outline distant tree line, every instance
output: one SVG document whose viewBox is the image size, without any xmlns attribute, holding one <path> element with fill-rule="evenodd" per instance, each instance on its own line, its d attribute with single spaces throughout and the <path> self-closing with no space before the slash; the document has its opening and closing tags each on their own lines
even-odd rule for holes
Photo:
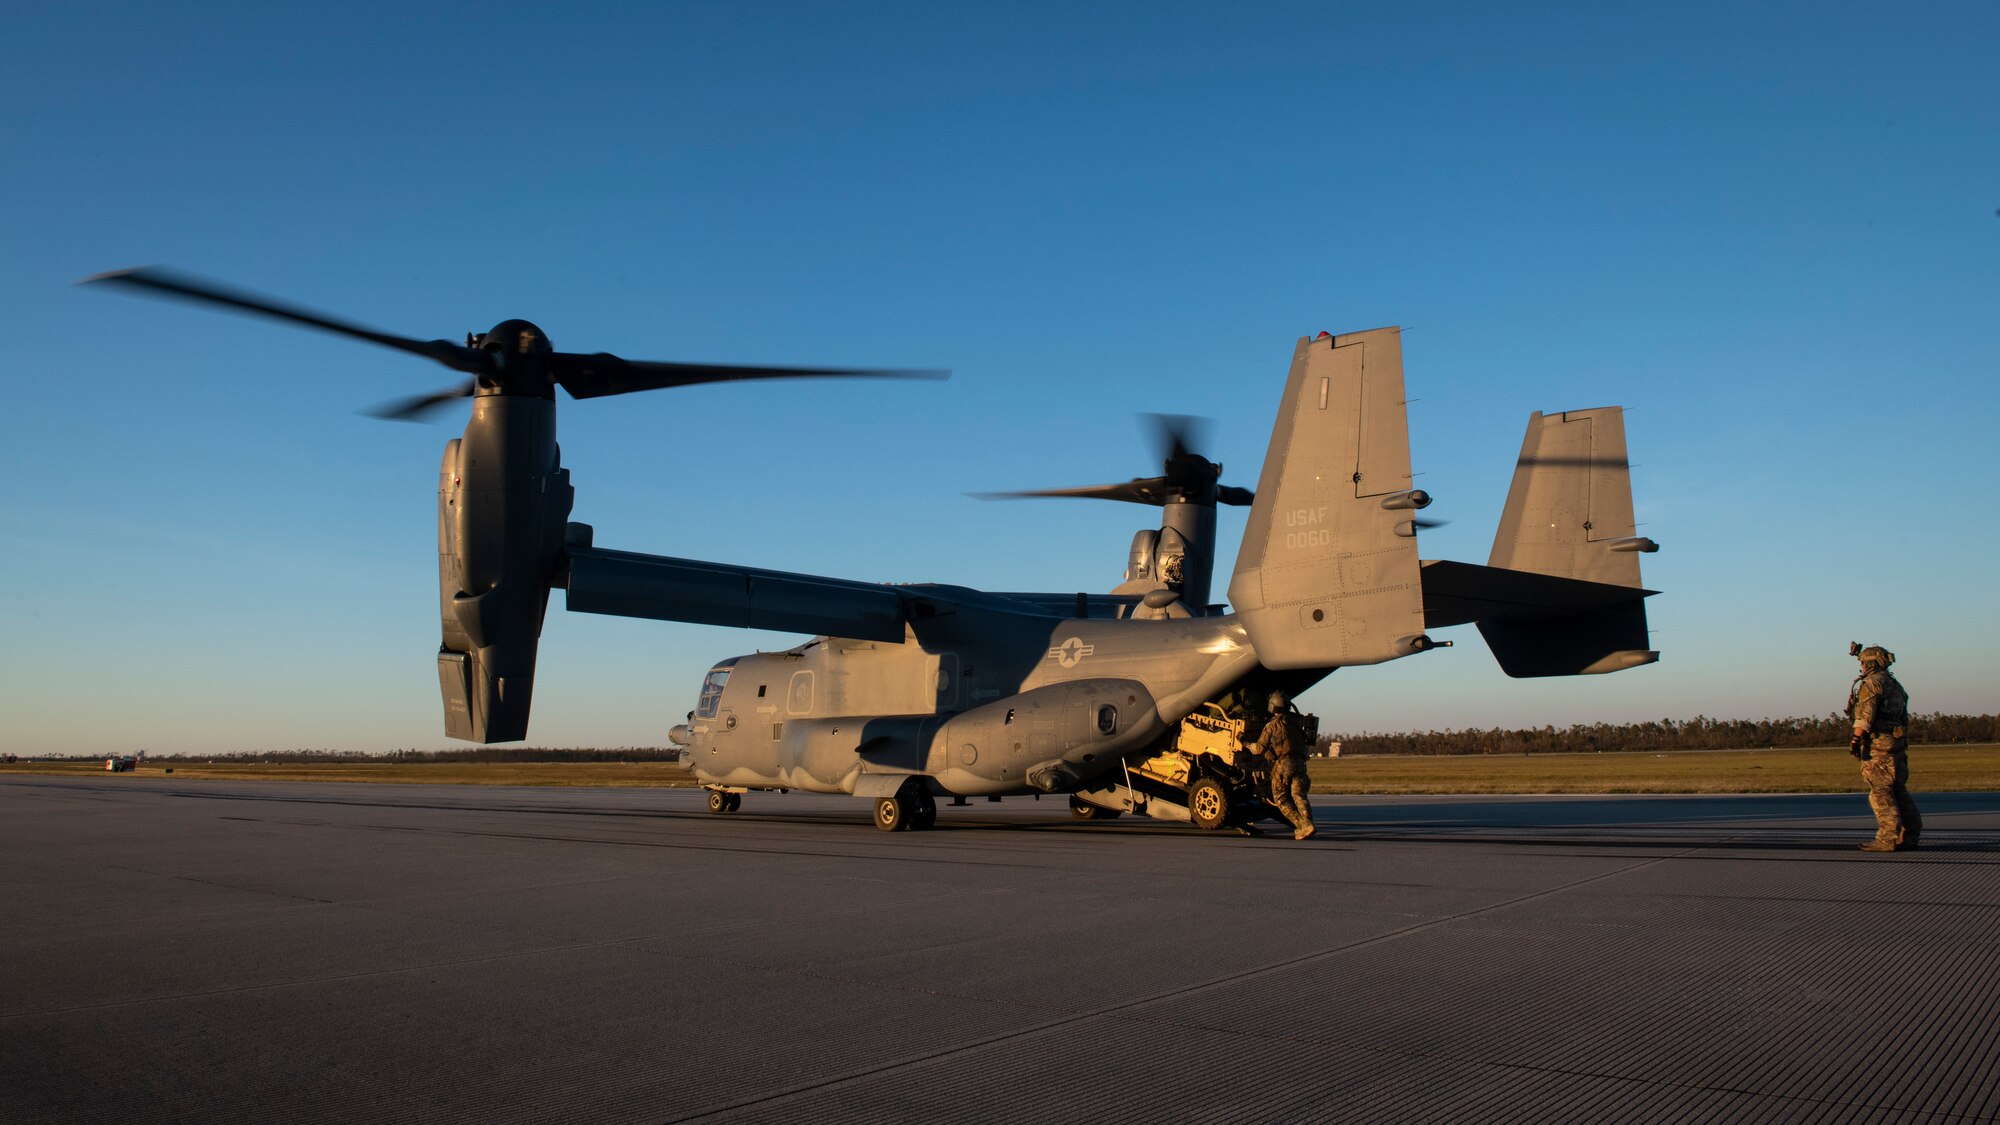
<svg viewBox="0 0 2000 1125">
<path fill-rule="evenodd" d="M 1550 726 L 1527 730 L 1475 729 L 1393 733 L 1332 734 L 1320 741 L 1340 741 L 1342 755 L 1365 754 L 1447 755 L 1673 751 L 1844 746 L 1851 732 L 1845 714 L 1835 713 L 1823 718 L 1713 719 L 1705 716 L 1628 724 L 1580 724 L 1561 729 Z M 1914 744 L 1975 743 L 2000 742 L 2000 715 L 1930 715 L 1913 716 L 1909 739 Z"/>
<path fill-rule="evenodd" d="M 1673 751 L 1844 746 L 1849 738 L 1847 717 L 1836 712 L 1823 718 L 1714 719 L 1705 716 L 1628 724 L 1599 723 L 1511 730 L 1495 728 L 1391 733 L 1322 733 L 1320 743 L 1340 742 L 1342 755 L 1394 754 L 1435 755 Z M 148 755 L 149 761 L 303 763 L 638 763 L 678 761 L 679 749 L 666 747 L 573 748 L 469 747 L 438 750 L 397 750 L 379 753 L 320 749 L 260 750 L 226 753 Z M 1914 716 L 1909 737 L 1913 744 L 2000 743 L 2000 715 L 1939 714 Z"/>
</svg>

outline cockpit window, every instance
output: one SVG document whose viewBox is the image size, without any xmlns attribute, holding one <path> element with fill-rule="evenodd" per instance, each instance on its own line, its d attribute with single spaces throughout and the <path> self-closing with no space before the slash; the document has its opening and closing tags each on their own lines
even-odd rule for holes
<svg viewBox="0 0 2000 1125">
<path fill-rule="evenodd" d="M 730 674 L 731 669 L 725 667 L 712 670 L 706 677 L 702 686 L 695 714 L 699 718 L 712 718 L 716 715 L 725 684 Z"/>
</svg>

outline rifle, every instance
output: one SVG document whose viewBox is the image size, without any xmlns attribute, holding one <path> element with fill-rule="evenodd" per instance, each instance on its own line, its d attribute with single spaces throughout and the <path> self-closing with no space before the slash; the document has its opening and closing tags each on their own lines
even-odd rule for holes
<svg viewBox="0 0 2000 1125">
<path fill-rule="evenodd" d="M 1868 744 L 1869 738 L 1867 734 L 1856 734 L 1851 736 L 1849 749 L 1850 755 L 1859 760 L 1866 761 L 1869 757 Z M 1846 713 L 1851 730 L 1858 704 L 1859 686 L 1866 673 L 1857 677 L 1851 686 Z M 1863 646 L 1858 642 L 1850 642 L 1850 656 L 1858 659 Z"/>
</svg>

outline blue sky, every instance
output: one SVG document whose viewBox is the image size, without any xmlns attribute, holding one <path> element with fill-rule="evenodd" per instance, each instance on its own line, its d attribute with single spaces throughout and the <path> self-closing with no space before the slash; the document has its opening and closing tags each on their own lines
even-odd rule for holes
<svg viewBox="0 0 2000 1125">
<path fill-rule="evenodd" d="M 1602 678 L 1508 681 L 1470 627 L 1445 631 L 1455 648 L 1334 676 L 1304 699 L 1335 730 L 1825 714 L 1844 698 L 1849 639 L 1889 644 L 1918 711 L 2000 710 L 1994 433 L 2000 420 L 2000 7 L 1966 4 L 1637 6 L 1036 4 L 158 5 L 81 3 L 16 12 L 0 48 L 0 302 L 11 347 L 0 515 L 0 745 L 14 753 L 437 747 L 434 488 L 438 456 L 462 416 L 428 427 L 374 422 L 356 410 L 451 381 L 442 368 L 328 336 L 69 284 L 99 270 L 165 263 L 423 339 L 533 318 L 561 349 L 675 360 L 952 367 L 949 383 L 740 384 L 571 404 L 559 419 L 564 456 L 600 545 L 867 579 L 1108 590 L 1147 509 L 1081 501 L 982 503 L 965 492 L 1101 483 L 1158 471 L 1135 411 L 1205 414 L 1226 481 L 1253 485 L 1295 338 L 1401 323 L 1417 479 L 1450 525 L 1423 534 L 1423 555 L 1484 562 L 1528 412 L 1626 405 L 1641 531 L 1664 545 L 1644 562 L 1660 664 Z M 657 746 L 714 659 L 797 638 L 552 612 L 545 628 L 532 743 Z M 1222 518 L 1226 575 L 1242 513 Z"/>
</svg>

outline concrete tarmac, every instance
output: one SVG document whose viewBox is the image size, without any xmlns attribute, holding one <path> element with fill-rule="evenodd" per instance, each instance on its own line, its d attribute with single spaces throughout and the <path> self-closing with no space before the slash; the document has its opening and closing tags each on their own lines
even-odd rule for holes
<svg viewBox="0 0 2000 1125">
<path fill-rule="evenodd" d="M 2000 1118 L 2000 794 L 1916 794 L 1927 821 L 1923 851 L 1877 857 L 1854 850 L 1873 830 L 1863 794 L 1765 797 L 1315 797 L 1318 839 L 1238 838 L 1137 819 L 1077 823 L 1058 799 L 944 807 L 931 832 L 880 834 L 859 799 L 750 793 L 736 815 L 708 814 L 700 792 L 205 782 L 110 774 L 102 778 L 0 777 L 0 1121 L 1219 1121 L 1993 1121 Z"/>
</svg>

